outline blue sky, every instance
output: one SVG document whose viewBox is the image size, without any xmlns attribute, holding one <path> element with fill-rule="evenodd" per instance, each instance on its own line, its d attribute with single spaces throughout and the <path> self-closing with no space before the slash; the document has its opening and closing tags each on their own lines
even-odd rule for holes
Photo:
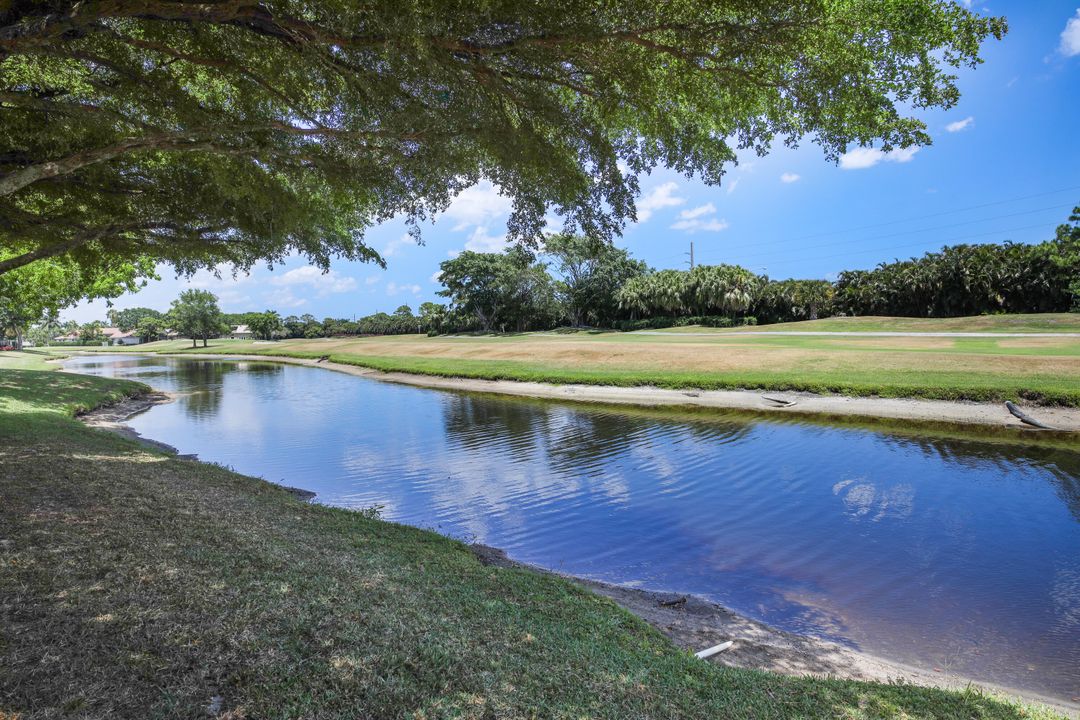
<svg viewBox="0 0 1080 720">
<path fill-rule="evenodd" d="M 1080 10 L 1077 0 L 974 4 L 979 12 L 1007 16 L 1011 29 L 1004 41 L 987 44 L 982 67 L 960 73 L 961 102 L 952 111 L 924 113 L 934 145 L 886 155 L 874 150 L 855 150 L 833 165 L 809 141 L 797 149 L 778 148 L 766 158 L 746 157 L 716 188 L 662 169 L 642 179 L 639 218 L 616 242 L 656 268 L 684 267 L 691 241 L 697 263 L 736 263 L 774 278 L 834 277 L 839 270 L 868 267 L 962 242 L 1038 241 L 1047 239 L 1080 200 Z M 116 299 L 114 307 L 148 306 L 164 310 L 181 289 L 191 286 L 211 289 L 227 312 L 276 309 L 283 315 L 310 313 L 319 318 L 357 316 L 438 299 L 437 265 L 462 248 L 485 251 L 500 249 L 510 203 L 486 182 L 464 193 L 434 224 L 423 227 L 425 245 L 417 246 L 405 233 L 404 222 L 392 221 L 370 230 L 366 240 L 386 257 L 388 268 L 338 261 L 326 275 L 296 258 L 271 272 L 262 266 L 246 277 L 218 279 L 204 272 L 189 280 L 174 278 L 169 271 L 138 293 Z M 105 318 L 106 303 L 99 301 L 68 309 L 61 317 L 82 322 Z"/>
</svg>

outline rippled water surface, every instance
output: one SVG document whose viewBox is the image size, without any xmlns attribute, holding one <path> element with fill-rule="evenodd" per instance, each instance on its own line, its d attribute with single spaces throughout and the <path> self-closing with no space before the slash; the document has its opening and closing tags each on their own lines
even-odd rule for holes
<svg viewBox="0 0 1080 720">
<path fill-rule="evenodd" d="M 80 372 L 136 379 L 182 396 L 130 421 L 141 434 L 244 472 L 316 491 L 320 502 L 349 507 L 382 506 L 384 517 L 503 548 L 516 559 L 602 580 L 649 588 L 697 593 L 781 628 L 829 637 L 890 658 L 1066 698 L 1080 694 L 1080 451 L 893 435 L 878 431 L 705 415 L 692 419 L 453 393 L 387 384 L 319 369 L 258 363 L 108 356 L 74 358 L 68 366 Z"/>
</svg>

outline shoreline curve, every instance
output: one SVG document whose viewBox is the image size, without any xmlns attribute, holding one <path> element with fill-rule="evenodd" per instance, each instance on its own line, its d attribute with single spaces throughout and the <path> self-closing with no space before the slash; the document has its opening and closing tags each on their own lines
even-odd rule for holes
<svg viewBox="0 0 1080 720">
<path fill-rule="evenodd" d="M 396 371 L 383 371 L 352 364 L 276 355 L 219 354 L 207 353 L 155 353 L 146 355 L 208 360 L 270 362 L 317 367 L 382 381 L 436 389 L 485 393 L 550 400 L 644 407 L 700 408 L 825 419 L 845 418 L 866 421 L 908 421 L 949 426 L 970 426 L 976 428 L 1004 428 L 1032 434 L 1065 437 L 1080 432 L 1080 408 L 1042 407 L 1033 410 L 1039 419 L 1054 427 L 1054 431 L 1039 430 L 1023 423 L 1009 412 L 1004 404 L 903 398 L 860 397 L 785 391 L 721 390 L 679 390 L 645 386 L 630 387 L 577 384 L 557 384 L 511 380 L 492 380 L 419 374 Z M 793 402 L 784 405 L 767 398 Z"/>
<path fill-rule="evenodd" d="M 735 640 L 732 650 L 713 657 L 710 661 L 729 666 L 769 671 L 787 675 L 829 677 L 889 683 L 894 682 L 957 690 L 971 686 L 1041 704 L 1080 720 L 1080 702 L 949 673 L 936 668 L 923 668 L 863 652 L 829 640 L 785 631 L 697 595 L 639 589 L 563 573 L 515 561 L 501 549 L 476 544 L 467 546 L 482 564 L 559 576 L 572 581 L 612 601 L 656 628 L 677 646 L 692 652 L 727 640 Z M 133 417 L 158 405 L 174 402 L 177 395 L 155 390 L 91 410 L 77 417 L 88 426 L 125 437 L 152 451 L 163 452 L 183 461 L 202 462 L 196 455 L 182 455 L 171 445 L 144 437 L 125 423 Z M 476 391 L 446 384 L 454 379 L 385 372 L 345 364 L 286 357 L 270 357 L 271 361 L 325 368 L 359 376 L 426 387 Z M 216 360 L 268 361 L 266 356 L 172 354 L 166 356 Z M 281 488 L 305 502 L 317 499 L 314 492 L 257 478 Z M 468 380 L 466 384 L 544 385 L 538 383 Z M 623 400 L 620 404 L 644 405 Z M 427 380 L 443 381 L 428 386 Z M 571 396 L 557 399 L 582 400 Z M 931 404 L 939 401 L 911 401 Z M 656 389 L 664 393 L 683 393 Z"/>
</svg>

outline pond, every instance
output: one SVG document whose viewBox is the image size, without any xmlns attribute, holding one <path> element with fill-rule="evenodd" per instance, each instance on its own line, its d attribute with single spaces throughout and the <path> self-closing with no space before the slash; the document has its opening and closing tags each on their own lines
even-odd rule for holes
<svg viewBox="0 0 1080 720">
<path fill-rule="evenodd" d="M 515 559 L 580 576 L 638 587 L 698 594 L 780 628 L 830 638 L 890 659 L 1064 698 L 1080 695 L 1080 449 L 916 436 L 861 428 L 723 415 L 645 412 L 474 395 L 394 385 L 320 369 L 264 363 L 129 356 L 75 357 L 66 367 L 79 372 L 135 379 L 180 395 L 178 402 L 153 408 L 129 422 L 141 434 L 248 474 L 315 491 L 322 503 L 353 508 L 381 507 L 382 517 L 503 548 Z"/>
</svg>

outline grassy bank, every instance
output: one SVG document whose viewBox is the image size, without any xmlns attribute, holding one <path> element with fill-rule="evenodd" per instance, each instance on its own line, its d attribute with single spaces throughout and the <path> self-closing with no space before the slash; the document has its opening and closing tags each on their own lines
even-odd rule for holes
<svg viewBox="0 0 1080 720">
<path fill-rule="evenodd" d="M 310 358 L 329 355 L 334 361 L 377 369 L 451 377 L 629 386 L 650 385 L 669 388 L 790 390 L 870 396 L 987 401 L 1010 400 L 1049 405 L 1080 406 L 1080 337 L 991 337 L 759 336 L 726 330 L 700 337 L 679 333 L 539 333 L 508 336 L 440 337 L 406 336 L 279 341 L 272 343 L 218 340 L 206 348 L 190 349 L 190 342 L 170 341 L 129 348 L 139 352 L 194 352 L 259 354 Z M 873 330 L 907 328 L 907 323 L 948 322 L 949 331 L 984 331 L 989 327 L 1042 329 L 1051 324 L 1061 329 L 1074 315 L 1051 316 L 1000 316 L 939 321 L 869 318 L 860 327 Z M 849 318 L 819 322 L 849 322 Z"/>
<path fill-rule="evenodd" d="M 800 679 L 710 665 L 674 648 L 656 631 L 607 601 L 563 580 L 519 570 L 484 567 L 464 545 L 435 534 L 380 521 L 358 513 L 305 504 L 275 486 L 219 467 L 169 458 L 116 436 L 88 430 L 70 412 L 141 390 L 135 384 L 6 366 L 0 369 L 0 463 L 4 479 L 0 524 L 0 717 L 353 717 L 393 718 L 569 717 L 622 718 L 773 717 L 1040 718 L 1054 715 L 984 694 L 832 680 Z"/>
</svg>

